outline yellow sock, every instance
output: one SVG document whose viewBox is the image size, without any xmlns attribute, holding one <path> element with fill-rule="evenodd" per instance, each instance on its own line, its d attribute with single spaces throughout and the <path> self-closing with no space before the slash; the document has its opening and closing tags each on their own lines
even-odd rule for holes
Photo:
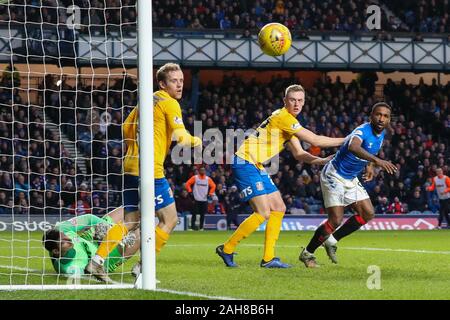
<svg viewBox="0 0 450 320">
<path fill-rule="evenodd" d="M 156 233 L 155 242 L 155 248 L 157 253 L 159 253 L 164 245 L 166 244 L 168 240 L 170 235 L 157 226 L 155 229 L 155 235 Z"/>
<path fill-rule="evenodd" d="M 244 220 L 229 239 L 225 242 L 224 247 L 224 252 L 228 254 L 233 253 L 238 243 L 243 239 L 247 237 L 257 229 L 266 219 L 258 213 L 254 212 L 254 213 Z"/>
<path fill-rule="evenodd" d="M 108 231 L 107 235 L 101 243 L 96 253 L 96 254 L 104 259 L 114 250 L 123 238 L 129 231 L 123 223 L 119 222 L 112 226 Z"/>
<path fill-rule="evenodd" d="M 283 216 L 284 216 L 284 212 L 272 211 L 269 218 L 266 226 L 265 237 L 264 253 L 263 260 L 267 262 L 271 260 L 275 257 L 275 244 L 278 239 L 281 228 Z"/>
</svg>

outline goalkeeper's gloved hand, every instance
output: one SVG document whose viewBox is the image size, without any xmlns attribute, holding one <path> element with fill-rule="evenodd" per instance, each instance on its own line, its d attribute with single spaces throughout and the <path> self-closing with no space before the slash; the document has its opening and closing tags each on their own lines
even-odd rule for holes
<svg viewBox="0 0 450 320">
<path fill-rule="evenodd" d="M 99 241 L 103 240 L 111 226 L 107 223 L 106 222 L 104 223 L 100 223 L 94 226 L 94 232 L 93 239 Z"/>
<path fill-rule="evenodd" d="M 130 247 L 134 245 L 136 241 L 137 238 L 134 232 L 129 232 L 122 240 L 121 245 L 125 247 Z"/>
</svg>

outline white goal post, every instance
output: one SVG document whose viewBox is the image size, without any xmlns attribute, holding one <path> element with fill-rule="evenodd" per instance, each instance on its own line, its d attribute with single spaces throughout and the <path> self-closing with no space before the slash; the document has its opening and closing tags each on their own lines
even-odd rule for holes
<svg viewBox="0 0 450 320">
<path fill-rule="evenodd" d="M 84 1 L 85 8 L 70 5 L 73 1 L 56 0 L 47 2 L 30 2 L 0 1 L 0 290 L 142 289 L 156 290 L 156 280 L 154 188 L 152 19 L 152 0 L 118 0 L 111 2 L 113 7 L 104 8 L 106 1 Z M 137 105 L 143 106 L 139 111 L 140 183 L 140 207 L 141 215 L 140 250 L 110 273 L 113 284 L 105 284 L 86 274 L 66 275 L 56 272 L 42 241 L 43 234 L 58 223 L 87 214 L 100 217 L 123 207 L 124 178 L 123 169 L 124 143 L 121 127 L 128 114 Z M 140 258 L 142 262 L 141 274 L 137 281 L 130 275 L 131 268 Z M 121 250 L 125 251 L 126 245 L 121 243 Z"/>
<path fill-rule="evenodd" d="M 139 52 L 138 56 L 139 60 L 139 100 L 141 108 L 139 110 L 140 114 L 139 131 L 141 180 L 140 185 L 140 190 L 142 195 L 141 200 L 141 236 L 142 240 L 141 244 L 142 270 L 142 289 L 149 290 L 156 290 L 155 240 L 155 212 L 154 167 L 153 118 L 153 71 L 152 20 L 152 5 L 151 1 L 138 0 L 138 40 Z"/>
</svg>

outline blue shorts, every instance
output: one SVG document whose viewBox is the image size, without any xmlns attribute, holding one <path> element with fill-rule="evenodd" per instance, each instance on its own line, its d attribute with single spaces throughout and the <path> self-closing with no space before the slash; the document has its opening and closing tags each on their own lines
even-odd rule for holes
<svg viewBox="0 0 450 320">
<path fill-rule="evenodd" d="M 124 190 L 123 194 L 124 202 L 124 208 L 125 212 L 130 212 L 139 210 L 139 177 L 130 175 L 124 175 Z M 155 211 L 163 208 L 175 202 L 172 191 L 170 187 L 166 178 L 161 178 L 159 179 L 155 179 Z"/>
<path fill-rule="evenodd" d="M 173 196 L 173 193 L 168 182 L 166 178 L 162 178 L 158 179 L 155 179 L 155 211 L 157 211 L 175 202 L 175 200 Z"/>
<path fill-rule="evenodd" d="M 266 171 L 258 169 L 255 165 L 238 157 L 234 157 L 233 163 L 231 167 L 236 184 L 240 192 L 240 197 L 242 201 L 248 201 L 254 197 L 261 195 L 268 194 L 278 191 L 277 187 L 275 185 L 270 177 Z"/>
</svg>

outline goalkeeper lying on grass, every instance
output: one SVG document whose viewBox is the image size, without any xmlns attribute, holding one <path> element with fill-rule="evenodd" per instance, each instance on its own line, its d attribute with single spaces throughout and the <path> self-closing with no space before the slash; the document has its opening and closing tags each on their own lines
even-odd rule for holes
<svg viewBox="0 0 450 320">
<path fill-rule="evenodd" d="M 118 208 L 101 218 L 90 214 L 82 215 L 56 224 L 55 227 L 45 232 L 42 240 L 45 248 L 49 252 L 53 266 L 59 274 L 76 275 L 80 276 L 85 274 L 85 268 L 89 262 L 90 258 L 95 254 L 102 239 L 107 233 L 108 229 L 118 222 L 123 220 L 123 208 Z M 112 272 L 120 265 L 136 253 L 140 246 L 139 229 L 127 234 L 120 245 L 115 248 L 109 255 L 105 261 L 105 268 L 108 272 Z"/>
</svg>

